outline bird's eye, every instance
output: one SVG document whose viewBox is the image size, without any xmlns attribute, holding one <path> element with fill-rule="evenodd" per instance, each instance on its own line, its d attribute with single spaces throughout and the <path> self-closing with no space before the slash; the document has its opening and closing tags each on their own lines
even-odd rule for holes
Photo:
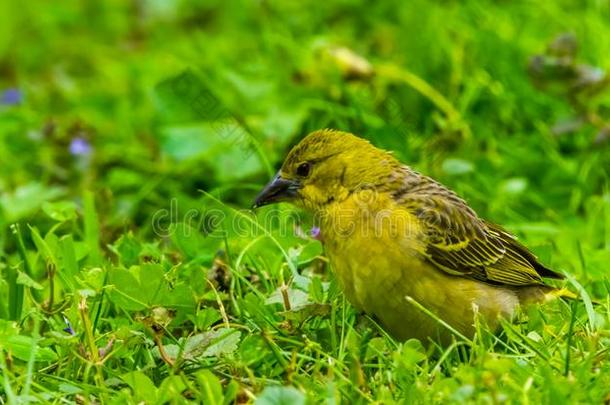
<svg viewBox="0 0 610 405">
<path fill-rule="evenodd" d="M 304 162 L 297 167 L 296 174 L 301 177 L 306 177 L 310 174 L 311 168 L 311 164 L 308 162 Z"/>
</svg>

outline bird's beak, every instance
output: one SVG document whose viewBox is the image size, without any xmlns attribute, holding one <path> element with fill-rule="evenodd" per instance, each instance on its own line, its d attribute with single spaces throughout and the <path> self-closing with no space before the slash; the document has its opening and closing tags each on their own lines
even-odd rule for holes
<svg viewBox="0 0 610 405">
<path fill-rule="evenodd" d="M 282 178 L 279 173 L 263 188 L 263 189 L 256 198 L 254 203 L 253 208 L 257 208 L 271 204 L 284 201 L 288 201 L 295 197 L 300 186 L 300 183 L 296 181 Z"/>
</svg>

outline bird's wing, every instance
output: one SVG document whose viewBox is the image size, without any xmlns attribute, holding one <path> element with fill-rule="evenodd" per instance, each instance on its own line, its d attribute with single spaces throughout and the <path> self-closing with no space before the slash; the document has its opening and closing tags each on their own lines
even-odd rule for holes
<svg viewBox="0 0 610 405">
<path fill-rule="evenodd" d="M 409 187 L 409 191 L 393 195 L 400 204 L 421 220 L 427 240 L 424 254 L 430 262 L 440 269 L 450 274 L 464 276 L 494 284 L 519 286 L 543 284 L 542 277 L 563 278 L 563 276 L 544 267 L 531 252 L 517 241 L 515 237 L 497 226 L 486 222 L 477 217 L 476 213 L 461 199 L 457 195 L 433 180 L 422 176 L 422 181 L 416 186 Z"/>
</svg>

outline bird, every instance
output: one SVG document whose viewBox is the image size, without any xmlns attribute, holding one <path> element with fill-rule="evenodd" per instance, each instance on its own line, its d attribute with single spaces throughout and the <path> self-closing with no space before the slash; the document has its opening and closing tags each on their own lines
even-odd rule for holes
<svg viewBox="0 0 610 405">
<path fill-rule="evenodd" d="M 444 185 L 400 162 L 393 153 L 377 148 L 367 140 L 346 132 L 323 128 L 305 136 L 288 154 L 279 171 L 254 200 L 254 208 L 281 202 L 291 203 L 313 215 L 318 235 L 333 272 L 348 301 L 358 310 L 370 315 L 393 337 L 402 341 L 410 339 L 447 344 L 457 337 L 471 339 L 475 333 L 476 317 L 493 331 L 497 330 L 502 319 L 512 319 L 520 307 L 546 302 L 570 292 L 545 283 L 544 278 L 563 279 L 564 275 L 546 267 L 514 236 L 500 226 L 479 217 L 466 201 Z"/>
</svg>

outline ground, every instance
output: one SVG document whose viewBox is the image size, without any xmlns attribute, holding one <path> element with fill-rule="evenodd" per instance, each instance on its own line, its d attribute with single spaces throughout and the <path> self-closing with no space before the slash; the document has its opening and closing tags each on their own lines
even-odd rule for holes
<svg viewBox="0 0 610 405">
<path fill-rule="evenodd" d="M 610 65 L 610 4 L 606 1 L 445 1 L 373 2 L 336 0 L 324 2 L 257 1 L 211 2 L 142 0 L 97 2 L 1 2 L 0 7 L 0 212 L 0 397 L 3 402 L 82 403 L 359 403 L 601 403 L 610 401 L 610 173 L 610 99 L 606 90 Z M 579 294 L 580 299 L 532 308 L 494 335 L 483 327 L 473 341 L 460 338 L 444 349 L 417 341 L 397 342 L 345 301 L 324 258 L 320 243 L 310 235 L 311 219 L 289 206 L 266 207 L 254 213 L 249 209 L 257 192 L 274 173 L 288 149 L 306 133 L 322 127 L 351 131 L 396 154 L 404 162 L 453 188 L 483 216 L 511 230 L 549 267 L 568 276 L 556 284 Z"/>
</svg>

